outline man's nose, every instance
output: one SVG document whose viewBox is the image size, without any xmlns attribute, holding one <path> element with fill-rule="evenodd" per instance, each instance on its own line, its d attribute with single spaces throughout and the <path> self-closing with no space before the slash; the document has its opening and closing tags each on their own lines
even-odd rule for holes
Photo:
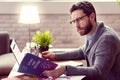
<svg viewBox="0 0 120 80">
<path fill-rule="evenodd" d="M 75 22 L 75 27 L 80 27 L 80 25 L 78 21 Z"/>
</svg>

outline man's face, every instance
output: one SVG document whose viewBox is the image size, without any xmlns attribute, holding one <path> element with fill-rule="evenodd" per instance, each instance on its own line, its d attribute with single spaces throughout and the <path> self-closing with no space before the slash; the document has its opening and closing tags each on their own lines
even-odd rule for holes
<svg viewBox="0 0 120 80">
<path fill-rule="evenodd" d="M 92 30 L 92 25 L 88 16 L 84 13 L 83 12 L 82 10 L 76 10 L 74 11 L 73 11 L 71 15 L 72 21 L 70 23 L 77 28 L 77 31 L 81 36 L 86 35 Z"/>
</svg>

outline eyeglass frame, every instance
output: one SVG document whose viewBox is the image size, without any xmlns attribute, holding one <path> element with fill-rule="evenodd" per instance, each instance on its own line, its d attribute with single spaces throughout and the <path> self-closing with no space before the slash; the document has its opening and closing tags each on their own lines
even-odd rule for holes
<svg viewBox="0 0 120 80">
<path fill-rule="evenodd" d="M 85 16 L 79 17 L 77 19 L 70 21 L 70 24 L 77 22 L 80 22 L 83 18 L 87 16 L 88 15 L 83 15 Z"/>
</svg>

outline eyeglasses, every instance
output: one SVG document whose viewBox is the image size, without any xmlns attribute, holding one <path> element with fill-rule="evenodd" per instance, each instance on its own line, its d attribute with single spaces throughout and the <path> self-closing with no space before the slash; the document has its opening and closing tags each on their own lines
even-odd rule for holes
<svg viewBox="0 0 120 80">
<path fill-rule="evenodd" d="M 80 22 L 83 18 L 87 16 L 88 15 L 83 15 L 85 16 L 79 17 L 77 19 L 70 21 L 70 24 L 75 24 L 75 22 Z"/>
</svg>

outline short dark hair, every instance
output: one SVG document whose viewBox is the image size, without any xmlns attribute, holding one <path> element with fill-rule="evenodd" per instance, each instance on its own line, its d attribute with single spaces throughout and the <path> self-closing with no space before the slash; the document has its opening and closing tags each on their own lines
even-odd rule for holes
<svg viewBox="0 0 120 80">
<path fill-rule="evenodd" d="M 96 20 L 96 12 L 94 7 L 91 3 L 87 1 L 82 1 L 84 2 L 79 2 L 75 4 L 74 3 L 70 9 L 70 13 L 71 13 L 76 10 L 83 10 L 83 11 L 88 17 L 93 11 L 95 14 L 95 22 Z"/>
</svg>

